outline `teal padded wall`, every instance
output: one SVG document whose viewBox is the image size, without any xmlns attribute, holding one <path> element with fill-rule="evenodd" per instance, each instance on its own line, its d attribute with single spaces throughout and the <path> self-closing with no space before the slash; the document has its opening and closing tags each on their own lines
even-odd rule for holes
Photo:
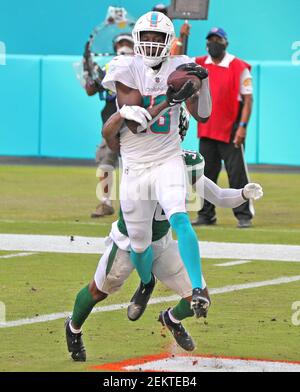
<svg viewBox="0 0 300 392">
<path fill-rule="evenodd" d="M 300 66 L 294 66 L 290 64 L 282 63 L 263 63 L 261 67 L 260 100 L 260 125 L 259 148 L 259 163 L 296 165 L 300 165 Z"/>
<path fill-rule="evenodd" d="M 0 155 L 59 157 L 68 158 L 94 158 L 96 146 L 101 140 L 100 132 L 101 126 L 100 114 L 103 104 L 97 96 L 88 97 L 76 77 L 72 64 L 81 58 L 74 56 L 21 56 L 8 56 L 6 66 L 0 66 Z M 299 138 L 300 66 L 294 66 L 287 62 L 264 62 L 259 64 L 252 62 L 253 67 L 252 72 L 254 80 L 254 107 L 248 131 L 246 150 L 246 158 L 249 163 L 300 165 Z M 198 149 L 196 122 L 191 120 L 190 130 L 182 146 L 187 149 Z"/>
<path fill-rule="evenodd" d="M 0 155 L 39 156 L 40 106 L 40 77 L 41 73 L 40 66 L 41 61 L 39 56 L 7 56 L 6 62 L 6 66 L 0 66 Z"/>
<path fill-rule="evenodd" d="M 111 0 L 89 0 L 88 4 L 79 0 L 54 0 L 50 1 L 30 0 L 1 0 L 0 5 L 0 42 L 4 43 L 8 53 L 17 55 L 7 55 L 7 66 L 0 65 L 0 155 L 11 155 L 93 158 L 96 146 L 100 141 L 100 111 L 103 105 L 96 97 L 88 98 L 76 79 L 71 63 L 78 58 L 73 55 L 81 55 L 90 30 L 103 20 Z M 300 68 L 291 64 L 293 42 L 300 41 L 299 19 L 300 0 L 253 0 L 249 1 L 233 0 L 210 0 L 209 21 L 193 21 L 188 54 L 192 56 L 205 54 L 205 35 L 212 26 L 222 26 L 229 34 L 229 51 L 241 58 L 252 60 L 255 84 L 254 109 L 248 132 L 246 151 L 247 161 L 251 163 L 271 163 L 299 165 L 299 114 Z M 116 0 L 112 4 L 126 7 L 131 15 L 138 17 L 161 1 L 155 0 Z M 196 137 L 196 124 L 192 120 L 190 131 L 184 144 L 185 148 L 198 149 L 198 141 Z M 177 34 L 182 22 L 175 21 Z"/>
<path fill-rule="evenodd" d="M 253 100 L 254 98 L 252 113 L 251 117 L 247 131 L 247 136 L 245 149 L 246 155 L 246 161 L 249 163 L 254 164 L 258 162 L 258 150 L 257 143 L 258 145 L 259 122 L 258 114 L 259 106 L 259 87 L 260 67 L 256 64 L 251 62 L 252 66 L 253 85 L 254 89 Z"/>
<path fill-rule="evenodd" d="M 88 97 L 76 77 L 73 67 L 74 62 L 78 62 L 81 58 L 66 56 L 45 56 L 42 61 L 42 82 L 41 127 L 41 156 L 54 157 L 77 158 L 92 158 L 96 149 L 96 145 L 100 143 L 100 129 L 101 125 L 100 114 L 103 104 L 98 98 L 98 94 L 92 97 Z"/>
</svg>

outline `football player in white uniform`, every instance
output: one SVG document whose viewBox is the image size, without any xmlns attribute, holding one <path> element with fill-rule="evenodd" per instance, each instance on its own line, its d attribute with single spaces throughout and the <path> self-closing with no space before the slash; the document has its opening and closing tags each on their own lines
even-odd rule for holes
<svg viewBox="0 0 300 392">
<path fill-rule="evenodd" d="M 133 31 L 136 55 L 132 57 L 119 56 L 113 60 L 103 81 L 103 87 L 116 92 L 120 115 L 124 118 L 131 118 L 131 122 L 127 121 L 120 134 L 121 155 L 123 163 L 123 172 L 121 185 L 120 200 L 131 244 L 131 260 L 138 272 L 142 282 L 141 291 L 147 290 L 150 294 L 154 287 L 155 281 L 152 271 L 153 256 L 151 245 L 151 224 L 157 203 L 161 205 L 172 228 L 177 233 L 179 251 L 192 284 L 193 292 L 191 305 L 195 313 L 199 317 L 206 313 L 206 308 L 210 305 L 202 293 L 201 268 L 198 240 L 186 212 L 186 171 L 182 156 L 178 129 L 180 104 L 185 101 L 189 111 L 197 121 L 207 121 L 211 113 L 211 102 L 208 81 L 208 75 L 205 69 L 192 63 L 187 56 L 169 56 L 172 41 L 175 36 L 174 27 L 170 19 L 160 12 L 151 12 L 142 16 L 137 22 Z M 200 91 L 192 81 L 187 81 L 179 91 L 167 85 L 167 77 L 178 68 L 182 69 L 199 78 L 201 82 Z M 141 116 L 144 116 L 144 121 L 138 122 Z"/>
<path fill-rule="evenodd" d="M 91 283 L 80 290 L 77 295 L 72 315 L 66 321 L 66 337 L 68 349 L 74 361 L 86 361 L 86 351 L 82 338 L 82 326 L 96 304 L 121 289 L 124 283 L 133 271 L 134 268 L 130 260 L 130 242 L 125 222 L 121 210 L 119 220 L 113 223 L 110 234 L 106 242 L 107 247 L 99 262 L 95 275 Z M 190 281 L 179 254 L 176 241 L 172 240 L 170 226 L 161 208 L 157 203 L 154 217 L 151 223 L 152 237 L 152 243 L 154 255 L 153 272 L 157 279 L 182 298 L 173 308 L 160 312 L 159 321 L 170 330 L 179 346 L 188 351 L 194 350 L 195 346 L 192 338 L 185 329 L 181 322 L 194 314 L 190 307 L 190 303 L 192 291 Z M 206 199 L 221 207 L 233 208 L 238 206 L 250 199 L 259 199 L 262 195 L 262 188 L 257 184 L 248 184 L 243 190 L 229 189 L 222 189 L 210 180 L 204 176 L 204 159 L 199 153 L 186 151 L 184 155 L 185 163 L 193 172 L 191 184 L 195 186 L 201 197 L 205 196 Z M 130 320 L 135 321 L 141 317 L 145 309 L 145 301 L 141 304 L 137 303 L 129 305 L 128 316 Z M 203 275 L 202 278 L 203 294 L 209 303 L 210 301 L 209 295 Z M 118 126 L 118 113 L 110 123 L 110 129 Z"/>
<path fill-rule="evenodd" d="M 225 208 L 231 208 L 230 206 L 239 206 L 250 200 L 257 200 L 264 196 L 260 184 L 250 183 L 243 190 L 229 189 L 222 189 L 218 187 L 210 180 L 204 176 L 204 158 L 196 152 L 183 150 L 183 154 L 185 163 L 189 173 L 189 181 L 200 198 L 201 201 L 208 200 L 214 200 L 218 206 Z M 104 126 L 102 132 L 106 139 L 110 148 L 115 152 L 118 153 L 120 149 L 120 140 L 119 133 L 126 119 L 132 119 L 132 113 L 138 110 L 135 106 L 131 107 L 132 112 L 126 113 L 124 121 L 124 114 L 118 112 L 111 116 Z M 145 310 L 151 294 L 151 290 L 141 284 L 134 294 L 128 307 L 128 318 L 132 321 L 139 319 Z M 189 116 L 185 108 L 181 106 L 180 110 L 179 133 L 183 141 L 189 126 Z M 157 237 L 154 232 L 159 231 L 158 228 L 162 222 L 167 220 L 165 214 L 158 214 L 159 207 L 157 208 L 154 217 L 152 225 L 152 239 Z M 142 112 L 135 119 L 141 124 L 145 121 L 145 117 Z M 122 227 L 125 228 L 123 234 L 129 235 L 122 213 Z M 172 270 L 170 265 L 170 271 Z"/>
</svg>

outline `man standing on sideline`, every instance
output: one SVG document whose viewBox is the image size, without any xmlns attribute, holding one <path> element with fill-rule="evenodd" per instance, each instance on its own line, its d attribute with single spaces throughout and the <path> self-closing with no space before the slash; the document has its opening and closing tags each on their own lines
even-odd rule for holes
<svg viewBox="0 0 300 392">
<path fill-rule="evenodd" d="M 196 63 L 206 68 L 209 73 L 213 108 L 211 117 L 207 123 L 198 123 L 198 136 L 200 140 L 200 151 L 206 160 L 205 176 L 216 183 L 221 170 L 223 159 L 228 176 L 230 187 L 238 189 L 243 187 L 249 182 L 244 155 L 244 148 L 248 123 L 251 115 L 253 100 L 252 78 L 250 65 L 227 52 L 228 40 L 226 32 L 220 28 L 212 28 L 207 36 L 207 48 L 209 55 L 196 58 Z M 254 209 L 252 203 L 248 202 L 237 208 L 233 209 L 234 214 L 238 221 L 238 228 L 251 228 Z M 214 205 L 205 201 L 202 210 L 198 212 L 198 218 L 192 223 L 196 226 L 216 224 L 217 219 Z"/>
</svg>

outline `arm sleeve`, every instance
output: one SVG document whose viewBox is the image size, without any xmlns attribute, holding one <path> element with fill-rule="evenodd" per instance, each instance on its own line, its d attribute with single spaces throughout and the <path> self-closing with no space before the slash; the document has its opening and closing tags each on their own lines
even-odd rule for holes
<svg viewBox="0 0 300 392">
<path fill-rule="evenodd" d="M 116 92 L 116 82 L 120 82 L 128 87 L 133 89 L 137 89 L 137 86 L 135 82 L 134 77 L 132 70 L 132 62 L 133 56 L 117 56 L 110 62 L 105 76 L 102 82 L 104 88 L 111 91 Z"/>
<path fill-rule="evenodd" d="M 242 189 L 222 189 L 212 181 L 203 175 L 196 183 L 196 190 L 198 194 L 201 198 L 206 200 L 218 207 L 227 208 L 234 208 L 238 207 L 246 202 L 242 195 Z"/>
</svg>

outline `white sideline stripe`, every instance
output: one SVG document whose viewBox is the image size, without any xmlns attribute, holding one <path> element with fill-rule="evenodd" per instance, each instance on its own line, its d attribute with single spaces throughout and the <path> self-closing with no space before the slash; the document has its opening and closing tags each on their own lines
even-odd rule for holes
<svg viewBox="0 0 300 392">
<path fill-rule="evenodd" d="M 26 252 L 28 253 L 22 253 L 12 254 L 4 255 L 0 256 L 0 259 L 8 259 L 12 258 L 21 257 L 31 256 L 36 254 L 38 253 L 28 252 L 30 253 Z"/>
<path fill-rule="evenodd" d="M 0 234 L 0 250 L 11 251 L 15 250 L 24 251 L 42 252 L 61 253 L 96 254 L 104 253 L 105 248 L 105 239 L 100 237 L 88 237 L 74 236 L 73 241 L 70 236 L 35 235 L 24 235 Z"/>
<path fill-rule="evenodd" d="M 236 285 L 227 286 L 220 288 L 216 288 L 209 290 L 210 295 L 214 295 L 228 293 L 248 289 L 263 287 L 268 286 L 285 284 L 300 281 L 300 275 L 296 276 L 290 277 L 283 277 L 272 280 Z M 9 321 L 5 323 L 0 323 L 0 328 L 7 328 L 45 322 L 52 321 L 65 318 L 71 314 L 67 311 L 60 313 L 56 313 L 29 318 L 21 319 L 13 321 Z M 93 309 L 92 313 L 107 312 L 120 310 L 126 308 L 130 303 L 121 303 L 112 305 L 97 307 Z M 154 298 L 149 301 L 149 305 L 171 302 L 176 301 L 180 298 L 177 294 L 172 296 L 164 297 L 158 297 Z"/>
<path fill-rule="evenodd" d="M 199 242 L 202 258 L 223 259 L 255 260 L 283 261 L 292 262 L 300 262 L 300 246 L 290 245 L 263 244 L 233 243 L 204 242 L 203 242 Z"/>
<path fill-rule="evenodd" d="M 75 236 L 72 242 L 69 236 L 33 235 L 0 234 L 0 250 L 9 251 L 24 251 L 41 252 L 64 253 L 95 254 L 100 254 L 104 252 L 105 248 L 105 238 Z M 262 260 L 277 261 L 300 262 L 300 246 L 292 245 L 257 244 L 210 242 L 199 242 L 202 258 L 219 259 Z"/>
<path fill-rule="evenodd" d="M 214 266 L 221 267 L 226 267 L 239 265 L 251 263 L 253 261 L 249 260 L 242 260 L 238 261 L 235 261 L 229 262 L 218 264 L 214 264 Z"/>
</svg>

